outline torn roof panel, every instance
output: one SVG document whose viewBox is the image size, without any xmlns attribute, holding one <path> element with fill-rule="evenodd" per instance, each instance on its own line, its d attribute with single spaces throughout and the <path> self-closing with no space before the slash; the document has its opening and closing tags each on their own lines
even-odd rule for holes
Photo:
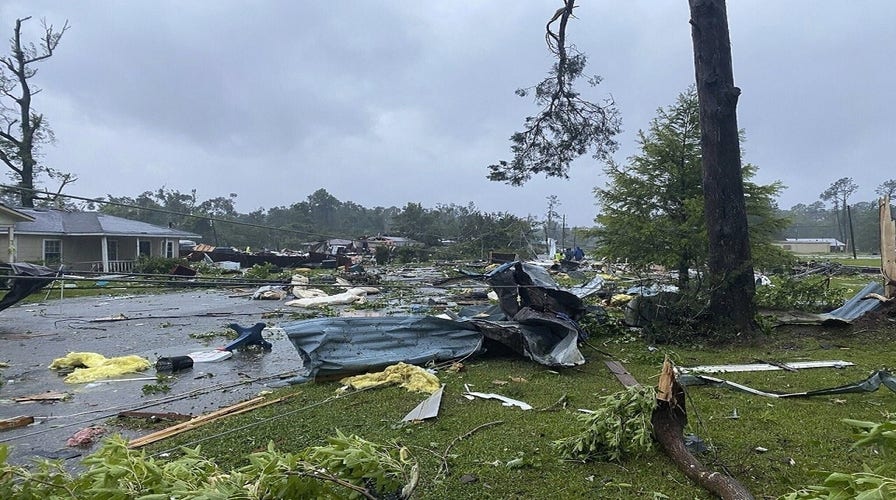
<svg viewBox="0 0 896 500">
<path fill-rule="evenodd" d="M 881 302 L 876 299 L 864 299 L 867 295 L 873 293 L 881 295 L 885 292 L 882 285 L 875 282 L 871 282 L 839 308 L 828 313 L 826 315 L 849 322 L 858 318 L 871 311 L 880 307 Z"/>
</svg>

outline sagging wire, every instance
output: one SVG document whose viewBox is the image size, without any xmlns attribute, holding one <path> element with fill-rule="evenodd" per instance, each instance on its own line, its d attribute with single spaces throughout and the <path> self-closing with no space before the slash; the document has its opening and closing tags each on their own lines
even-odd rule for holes
<svg viewBox="0 0 896 500">
<path fill-rule="evenodd" d="M 56 415 L 39 417 L 43 420 L 66 419 L 96 413 L 102 414 L 91 418 L 63 424 L 54 425 L 53 429 L 65 428 L 83 425 L 103 419 L 115 416 L 122 411 L 136 411 L 220 390 L 241 386 L 272 379 L 282 379 L 291 376 L 298 375 L 298 371 L 290 371 L 271 375 L 233 382 L 223 383 L 196 389 L 183 393 L 159 398 L 148 401 L 144 404 L 134 407 L 122 405 L 117 405 L 104 408 L 91 410 L 65 415 Z M 0 444 L 48 432 L 44 429 L 39 430 L 0 439 Z"/>
<path fill-rule="evenodd" d="M 375 387 L 369 387 L 341 393 L 327 398 L 323 400 L 287 412 L 279 413 L 267 418 L 257 420 L 242 426 L 230 429 L 185 443 L 177 447 L 161 451 L 150 455 L 152 457 L 159 457 L 166 456 L 183 448 L 197 445 L 203 442 L 222 437 L 237 432 L 244 430 L 288 416 L 293 415 L 299 412 L 320 406 L 333 401 L 369 390 Z"/>
</svg>

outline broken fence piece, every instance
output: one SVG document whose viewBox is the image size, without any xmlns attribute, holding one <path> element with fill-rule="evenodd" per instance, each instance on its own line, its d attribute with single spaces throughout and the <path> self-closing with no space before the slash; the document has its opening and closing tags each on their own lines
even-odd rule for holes
<svg viewBox="0 0 896 500">
<path fill-rule="evenodd" d="M 35 421 L 33 416 L 18 416 L 14 417 L 5 419 L 0 419 L 0 431 L 8 430 L 23 427 L 31 424 Z"/>
<path fill-rule="evenodd" d="M 467 391 L 463 394 L 467 399 L 472 400 L 476 398 L 489 399 L 495 399 L 501 401 L 502 405 L 510 407 L 515 405 L 523 410 L 531 410 L 533 407 L 527 403 L 494 393 L 471 392 L 467 386 Z"/>
<path fill-rule="evenodd" d="M 854 363 L 841 360 L 831 360 L 829 361 L 813 361 L 781 363 L 764 363 L 742 364 L 718 365 L 705 365 L 693 367 L 676 367 L 677 373 L 715 373 L 738 372 L 770 371 L 779 370 L 794 370 L 816 368 L 843 368 L 849 366 L 854 366 Z"/>
<path fill-rule="evenodd" d="M 418 405 L 401 420 L 405 422 L 426 420 L 438 416 L 445 386 L 443 384 L 438 390 Z"/>
</svg>

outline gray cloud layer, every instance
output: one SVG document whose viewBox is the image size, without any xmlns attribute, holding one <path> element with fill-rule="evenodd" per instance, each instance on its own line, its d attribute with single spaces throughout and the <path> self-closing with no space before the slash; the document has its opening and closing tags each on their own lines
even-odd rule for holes
<svg viewBox="0 0 896 500">
<path fill-rule="evenodd" d="M 547 195 L 558 195 L 571 224 L 589 225 L 596 212 L 591 190 L 605 181 L 599 165 L 589 158 L 578 162 L 569 181 L 537 179 L 520 189 L 486 181 L 486 165 L 509 157 L 509 136 L 535 108 L 512 91 L 539 82 L 551 63 L 543 43 L 544 23 L 560 2 L 539 2 L 257 1 L 89 1 L 13 0 L 0 5 L 0 29 L 10 34 L 16 17 L 44 18 L 59 26 L 68 18 L 71 25 L 54 57 L 41 66 L 36 83 L 45 90 L 34 101 L 55 129 L 59 143 L 45 151 L 50 166 L 81 176 L 69 192 L 82 195 L 131 195 L 163 185 L 186 192 L 195 187 L 203 198 L 237 193 L 240 210 L 291 204 L 322 186 L 339 199 L 371 206 L 473 202 L 485 210 L 538 215 L 544 213 Z M 835 179 L 851 175 L 862 188 L 855 199 L 872 199 L 875 186 L 896 175 L 890 168 L 896 104 L 893 97 L 896 3 L 886 0 L 843 1 L 729 1 L 735 79 L 742 90 L 738 123 L 747 131 L 746 160 L 759 166 L 759 182 L 781 181 L 788 186 L 779 204 L 811 203 Z M 694 80 L 686 0 L 583 2 L 568 35 L 590 58 L 589 70 L 605 78 L 590 96 L 595 100 L 613 95 L 625 120 L 618 161 L 635 152 L 634 134 Z"/>
</svg>

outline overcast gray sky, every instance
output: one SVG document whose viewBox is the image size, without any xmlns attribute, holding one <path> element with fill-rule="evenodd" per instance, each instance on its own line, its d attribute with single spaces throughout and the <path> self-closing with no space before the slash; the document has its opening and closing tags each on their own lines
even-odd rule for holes
<svg viewBox="0 0 896 500">
<path fill-rule="evenodd" d="M 508 138 L 536 108 L 529 98 L 516 97 L 513 90 L 540 82 L 551 64 L 543 39 L 545 22 L 561 4 L 560 0 L 430 1 L 174 1 L 4 0 L 0 5 L 0 38 L 9 38 L 16 18 L 30 15 L 29 33 L 37 31 L 40 17 L 60 27 L 67 19 L 71 26 L 52 59 L 42 64 L 34 83 L 43 89 L 33 106 L 48 117 L 58 141 L 45 150 L 47 164 L 80 177 L 66 192 L 83 196 L 134 195 L 163 186 L 185 192 L 196 189 L 201 200 L 236 192 L 238 211 L 292 204 L 322 187 L 342 201 L 352 201 L 368 207 L 475 203 L 480 209 L 543 217 L 549 195 L 557 195 L 570 225 L 590 225 L 596 213 L 592 188 L 604 185 L 603 166 L 589 158 L 576 163 L 569 180 L 537 178 L 519 189 L 486 180 L 487 164 L 510 158 Z M 745 160 L 759 166 L 758 182 L 782 181 L 787 187 L 778 202 L 782 208 L 813 202 L 836 179 L 849 175 L 861 187 L 854 200 L 872 200 L 876 186 L 896 175 L 892 151 L 896 127 L 896 2 L 889 0 L 733 0 L 728 6 L 736 84 L 743 90 L 738 109 L 739 125 L 746 131 Z M 621 111 L 624 129 L 616 159 L 621 162 L 636 151 L 635 133 L 691 83 L 694 75 L 687 0 L 581 1 L 568 39 L 589 56 L 588 73 L 602 75 L 604 83 L 586 93 L 594 101 L 612 95 Z"/>
</svg>

